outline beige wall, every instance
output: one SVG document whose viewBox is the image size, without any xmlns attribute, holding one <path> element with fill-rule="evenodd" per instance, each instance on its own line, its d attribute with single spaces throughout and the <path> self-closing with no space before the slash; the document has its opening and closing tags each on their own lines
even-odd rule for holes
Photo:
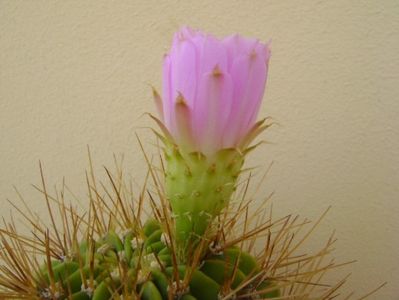
<svg viewBox="0 0 399 300">
<path fill-rule="evenodd" d="M 8 1 L 2 0 L 0 4 L 0 214 L 8 217 L 10 208 L 5 198 L 17 199 L 11 185 L 16 184 L 35 209 L 41 211 L 44 206 L 38 194 L 30 187 L 29 183 L 39 183 L 38 160 L 43 160 L 48 181 L 52 184 L 60 183 L 64 174 L 70 187 L 79 195 L 84 195 L 84 170 L 87 165 L 86 144 L 90 145 L 99 170 L 102 165 L 112 165 L 112 153 L 125 153 L 128 170 L 140 181 L 144 173 L 144 164 L 133 132 L 138 132 L 145 141 L 150 140 L 150 131 L 139 127 L 151 124 L 142 114 L 149 111 L 154 112 L 148 82 L 160 87 L 161 58 L 168 46 L 174 31 L 183 23 L 212 32 L 220 36 L 236 32 L 266 40 L 272 38 L 272 57 L 267 91 L 261 114 L 272 116 L 282 124 L 262 136 L 274 143 L 258 150 L 248 162 L 265 168 L 272 160 L 275 164 L 262 192 L 275 191 L 274 206 L 277 214 L 299 213 L 314 219 L 331 204 L 332 210 L 314 237 L 315 245 L 335 228 L 339 239 L 335 254 L 339 261 L 357 259 L 358 263 L 346 268 L 342 274 L 353 273 L 346 291 L 356 288 L 358 296 L 385 280 L 391 283 L 373 299 L 398 299 L 399 263 L 399 118 L 399 1 L 315 0 L 277 1 Z"/>
</svg>

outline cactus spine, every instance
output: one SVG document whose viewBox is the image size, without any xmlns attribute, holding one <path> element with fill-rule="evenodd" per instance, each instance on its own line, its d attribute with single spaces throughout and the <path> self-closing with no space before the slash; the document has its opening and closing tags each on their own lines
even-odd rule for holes
<svg viewBox="0 0 399 300">
<path fill-rule="evenodd" d="M 53 260 L 49 266 L 45 265 L 38 277 L 39 284 L 37 292 L 39 299 L 59 299 L 88 300 L 125 299 L 127 294 L 131 299 L 156 300 L 178 299 L 217 300 L 222 296 L 233 292 L 234 296 L 241 294 L 253 293 L 264 298 L 278 297 L 279 293 L 277 288 L 267 292 L 262 292 L 265 286 L 271 284 L 265 280 L 250 285 L 245 283 L 261 271 L 254 257 L 236 247 L 229 247 L 218 253 L 212 253 L 209 249 L 201 261 L 195 266 L 180 264 L 175 266 L 172 262 L 171 251 L 164 241 L 164 234 L 161 226 L 156 220 L 148 220 L 141 230 L 130 230 L 122 236 L 110 231 L 107 235 L 97 242 L 93 250 L 86 241 L 80 244 L 79 252 L 62 261 Z"/>
<path fill-rule="evenodd" d="M 162 194 L 158 195 L 161 203 L 154 203 L 151 213 L 144 216 L 144 201 L 153 200 L 151 193 L 132 199 L 128 186 L 118 171 L 115 176 L 107 172 L 111 185 L 98 188 L 93 174 L 89 176 L 89 209 L 81 214 L 56 196 L 45 193 L 50 215 L 60 222 L 49 226 L 38 221 L 32 212 L 20 209 L 21 216 L 36 229 L 31 236 L 18 233 L 13 222 L 5 223 L 0 230 L 1 259 L 0 278 L 0 299 L 60 300 L 101 299 L 148 299 L 159 300 L 244 299 L 248 300 L 289 298 L 312 299 L 334 299 L 342 282 L 332 283 L 323 280 L 323 274 L 337 269 L 330 259 L 334 238 L 329 239 L 322 249 L 308 254 L 300 249 L 304 241 L 315 226 L 294 216 L 277 219 L 264 217 L 270 212 L 263 204 L 252 213 L 248 211 L 252 198 L 245 197 L 246 185 L 236 191 L 237 198 L 242 200 L 229 206 L 217 220 L 219 226 L 213 227 L 213 231 L 207 232 L 204 239 L 197 240 L 197 247 L 190 250 L 183 260 L 179 256 L 174 229 L 175 220 Z M 253 257 L 255 241 L 264 247 Z M 141 225 L 147 215 L 156 217 Z M 110 196 L 111 204 L 107 203 L 102 195 Z M 43 180 L 42 191 L 47 191 Z"/>
</svg>

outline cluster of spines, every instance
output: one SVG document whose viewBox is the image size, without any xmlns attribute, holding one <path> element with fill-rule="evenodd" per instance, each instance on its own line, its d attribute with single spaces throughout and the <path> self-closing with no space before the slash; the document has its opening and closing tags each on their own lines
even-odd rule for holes
<svg viewBox="0 0 399 300">
<path fill-rule="evenodd" d="M 209 300 L 222 298 L 230 293 L 234 296 L 240 293 L 254 294 L 252 299 L 278 297 L 279 289 L 271 289 L 268 281 L 256 281 L 246 284 L 260 272 L 255 258 L 235 247 L 231 247 L 216 253 L 211 247 L 197 265 L 173 264 L 171 249 L 167 245 L 165 235 L 159 223 L 154 220 L 149 220 L 143 227 L 141 231 L 131 230 L 121 236 L 112 231 L 95 243 L 82 242 L 79 246 L 79 253 L 66 258 L 62 261 L 56 260 L 44 265 L 39 275 L 38 296 L 42 299 L 102 300 L 111 299 L 126 299 L 126 294 L 132 299 L 155 300 L 179 299 L 186 300 Z"/>
</svg>

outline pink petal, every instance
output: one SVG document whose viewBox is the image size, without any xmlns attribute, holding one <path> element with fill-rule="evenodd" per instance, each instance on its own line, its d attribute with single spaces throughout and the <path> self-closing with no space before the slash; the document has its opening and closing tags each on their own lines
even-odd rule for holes
<svg viewBox="0 0 399 300">
<path fill-rule="evenodd" d="M 232 65 L 230 73 L 233 83 L 233 93 L 232 106 L 231 111 L 229 117 L 229 127 L 225 130 L 223 135 L 224 139 L 224 144 L 229 147 L 233 147 L 237 144 L 238 134 L 240 131 L 240 129 L 243 125 L 244 116 L 246 112 L 248 105 L 245 98 L 247 79 L 249 76 L 249 61 L 247 55 L 242 55 L 237 57 Z"/>
<path fill-rule="evenodd" d="M 227 50 L 229 66 L 228 64 L 229 71 L 230 70 L 235 59 L 236 58 L 242 55 L 250 54 L 251 51 L 255 46 L 258 42 L 256 39 L 252 38 L 245 38 L 236 34 L 224 38 L 222 42 Z"/>
<path fill-rule="evenodd" d="M 173 99 L 176 99 L 180 93 L 184 95 L 186 102 L 191 107 L 195 99 L 196 92 L 197 86 L 197 52 L 195 44 L 191 41 L 183 38 L 175 43 L 174 47 L 171 53 L 171 58 L 173 65 L 171 70 L 172 82 L 174 83 L 173 88 L 172 95 Z"/>
<path fill-rule="evenodd" d="M 248 104 L 248 111 L 243 122 L 243 129 L 244 129 L 241 133 L 242 135 L 246 134 L 248 130 L 252 127 L 254 123 L 261 104 L 264 93 L 267 75 L 268 66 L 264 59 L 263 53 L 259 53 L 254 49 L 249 58 L 250 62 L 249 67 L 250 67 L 249 72 L 246 91 L 246 100 Z"/>
<path fill-rule="evenodd" d="M 237 57 L 232 66 L 231 73 L 234 84 L 234 98 L 233 107 L 229 119 L 232 125 L 225 130 L 225 138 L 226 144 L 237 145 L 253 124 L 254 120 L 255 119 L 263 96 L 266 77 L 266 65 L 262 57 L 255 52 L 251 54 Z"/>
<path fill-rule="evenodd" d="M 205 154 L 214 153 L 223 146 L 222 134 L 226 126 L 228 126 L 228 117 L 230 113 L 232 102 L 232 95 L 233 89 L 232 80 L 229 74 L 222 74 L 219 69 L 215 72 L 206 73 L 202 77 L 200 83 L 198 97 L 194 109 L 194 128 L 196 138 L 201 151 Z"/>
<path fill-rule="evenodd" d="M 175 105 L 175 114 L 177 131 L 177 135 L 176 140 L 178 144 L 191 151 L 195 148 L 191 122 L 192 120 L 191 112 L 182 94 L 179 94 L 176 100 Z"/>
<path fill-rule="evenodd" d="M 252 78 L 253 90 L 251 90 L 249 98 L 251 103 L 248 109 L 248 113 L 247 117 L 244 122 L 244 126 L 246 127 L 246 131 L 251 127 L 252 127 L 256 120 L 264 94 L 266 85 L 266 81 L 268 73 L 268 64 L 264 64 L 260 61 L 258 61 L 252 71 L 254 77 Z M 245 134 L 246 132 L 242 133 Z"/>
<path fill-rule="evenodd" d="M 200 76 L 206 73 L 211 73 L 217 64 L 217 66 L 224 74 L 227 70 L 227 52 L 225 46 L 221 42 L 211 35 L 207 35 L 205 39 L 201 45 L 196 45 L 200 47 L 200 59 L 199 72 Z"/>
</svg>

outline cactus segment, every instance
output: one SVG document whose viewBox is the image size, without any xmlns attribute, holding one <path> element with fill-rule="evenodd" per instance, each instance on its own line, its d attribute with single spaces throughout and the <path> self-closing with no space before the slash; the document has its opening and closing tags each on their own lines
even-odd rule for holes
<svg viewBox="0 0 399 300">
<path fill-rule="evenodd" d="M 156 220 L 150 220 L 143 226 L 143 230 L 134 235 L 133 230 L 121 235 L 113 231 L 108 232 L 105 236 L 95 243 L 94 258 L 88 248 L 86 241 L 81 242 L 77 248 L 78 254 L 70 256 L 72 260 L 61 261 L 53 260 L 51 264 L 51 272 L 46 268 L 47 264 L 42 267 L 38 278 L 46 279 L 38 287 L 38 292 L 50 290 L 53 283 L 61 289 L 56 299 L 93 300 L 119 299 L 122 295 L 132 297 L 132 299 L 157 300 L 167 300 L 176 298 L 190 300 L 216 300 L 233 290 L 240 290 L 246 281 L 259 272 L 259 266 L 254 257 L 236 247 L 230 247 L 224 250 L 218 255 L 212 254 L 210 249 L 198 264 L 194 266 L 181 263 L 177 266 L 172 266 L 172 250 L 162 241 L 162 227 Z M 279 289 L 271 290 L 272 284 L 266 281 L 258 284 L 253 288 L 254 292 L 265 298 L 278 297 Z M 45 292 L 42 292 L 42 299 L 54 299 Z M 178 271 L 178 278 L 175 278 L 175 267 Z M 248 294 L 248 290 L 244 288 L 241 293 Z M 140 245 L 133 241 L 141 240 Z"/>
<path fill-rule="evenodd" d="M 105 282 L 107 281 L 104 281 L 99 284 L 99 286 L 95 289 L 92 300 L 106 300 L 111 299 L 112 293 L 111 293 L 109 285 Z"/>
<path fill-rule="evenodd" d="M 143 233 L 146 237 L 148 237 L 155 231 L 161 228 L 159 222 L 154 219 L 150 219 L 148 220 L 147 220 L 142 229 Z"/>
<path fill-rule="evenodd" d="M 259 272 L 259 269 L 258 264 L 255 258 L 247 253 L 242 251 L 238 248 L 233 247 L 231 248 L 225 249 L 221 255 L 215 255 L 213 256 L 215 259 L 222 260 L 230 264 L 234 265 L 238 262 L 236 261 L 239 260 L 238 264 L 238 268 L 246 275 L 253 275 L 258 272 Z"/>
<path fill-rule="evenodd" d="M 276 288 L 271 290 L 269 289 L 273 288 L 273 284 L 267 281 L 263 281 L 265 282 L 260 283 L 256 289 L 257 291 L 261 292 L 260 295 L 262 298 L 266 299 L 273 298 L 277 298 L 281 296 L 281 294 L 280 289 Z M 263 292 L 261 291 L 265 291 L 268 290 L 268 292 L 261 293 Z"/>
<path fill-rule="evenodd" d="M 153 270 L 155 269 L 151 270 L 151 277 L 153 282 L 156 286 L 160 292 L 163 299 L 168 299 L 168 292 L 169 282 L 170 282 L 168 278 L 164 273 L 159 270 Z"/>
<path fill-rule="evenodd" d="M 161 294 L 154 283 L 150 281 L 148 281 L 144 283 L 141 290 L 141 299 L 144 300 L 162 300 L 162 298 Z"/>
<path fill-rule="evenodd" d="M 240 269 L 236 269 L 235 266 L 229 263 L 226 263 L 220 260 L 205 260 L 200 270 L 211 278 L 220 285 L 231 282 L 231 286 L 234 290 L 236 288 L 244 281 L 246 277 Z"/>
<path fill-rule="evenodd" d="M 198 299 L 206 299 L 213 300 L 213 299 L 217 300 L 219 293 L 220 289 L 220 285 L 213 280 L 205 274 L 198 270 L 190 270 L 191 274 L 191 279 L 189 283 L 189 287 L 188 292 Z M 179 266 L 178 270 L 179 274 L 179 279 L 173 278 L 173 268 L 171 267 L 166 268 L 166 272 L 171 279 L 172 277 L 175 281 L 180 279 L 181 281 L 185 277 L 187 270 L 186 266 Z"/>
</svg>

